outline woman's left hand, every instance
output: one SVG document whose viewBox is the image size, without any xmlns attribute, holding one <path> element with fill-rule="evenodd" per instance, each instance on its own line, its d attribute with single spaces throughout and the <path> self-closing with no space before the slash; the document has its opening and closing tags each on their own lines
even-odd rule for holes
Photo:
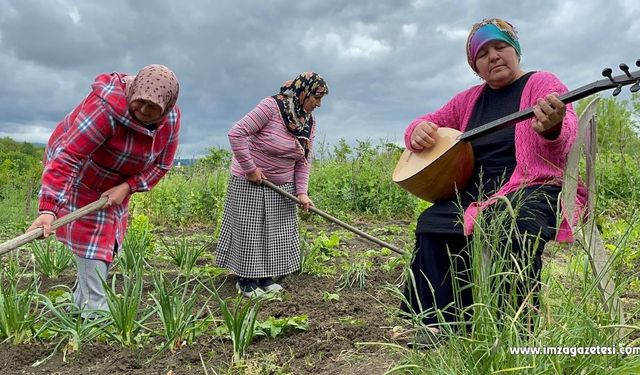
<svg viewBox="0 0 640 375">
<path fill-rule="evenodd" d="M 314 206 L 313 202 L 310 199 L 307 194 L 298 194 L 298 196 L 297 197 L 300 202 L 300 207 L 306 212 L 308 212 L 310 207 Z"/>
<path fill-rule="evenodd" d="M 101 197 L 107 196 L 108 200 L 105 207 L 109 207 L 115 204 L 121 204 L 124 200 L 130 193 L 130 185 L 126 182 L 122 183 L 109 189 L 101 194 Z"/>
<path fill-rule="evenodd" d="M 532 108 L 536 118 L 532 125 L 534 130 L 538 133 L 546 137 L 555 135 L 556 136 L 560 133 L 561 127 L 566 111 L 566 106 L 558 97 L 557 93 L 551 93 L 543 99 L 538 99 L 537 104 Z"/>
</svg>

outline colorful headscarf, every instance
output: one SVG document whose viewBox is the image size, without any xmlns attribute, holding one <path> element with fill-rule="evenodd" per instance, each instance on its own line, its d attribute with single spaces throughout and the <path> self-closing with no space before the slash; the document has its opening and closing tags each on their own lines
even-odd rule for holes
<svg viewBox="0 0 640 375">
<path fill-rule="evenodd" d="M 127 85 L 126 91 L 127 103 L 131 103 L 135 100 L 141 99 L 149 101 L 161 107 L 163 117 L 172 110 L 178 98 L 179 90 L 179 84 L 176 76 L 170 69 L 163 65 L 153 64 L 145 67 L 140 70 L 135 77 L 128 76 L 124 78 Z"/>
<path fill-rule="evenodd" d="M 521 49 L 515 27 L 506 21 L 498 18 L 492 18 L 490 19 L 485 19 L 481 22 L 474 24 L 470 33 L 467 39 L 466 48 L 468 63 L 473 70 L 477 72 L 475 61 L 479 50 L 487 43 L 491 41 L 499 40 L 507 43 L 513 47 L 518 55 L 521 56 Z"/>
<path fill-rule="evenodd" d="M 311 96 L 323 96 L 328 94 L 328 87 L 323 77 L 313 72 L 305 72 L 296 77 L 295 79 L 284 82 L 280 89 L 280 93 L 273 97 L 277 102 L 287 129 L 295 136 L 305 151 L 305 157 L 307 157 L 310 149 L 310 136 L 312 129 L 312 114 L 305 112 L 303 106 L 305 99 Z"/>
</svg>

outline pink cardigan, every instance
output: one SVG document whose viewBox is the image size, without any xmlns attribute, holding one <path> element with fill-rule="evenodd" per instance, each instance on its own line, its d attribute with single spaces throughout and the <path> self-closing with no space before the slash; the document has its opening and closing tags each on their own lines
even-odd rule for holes
<svg viewBox="0 0 640 375">
<path fill-rule="evenodd" d="M 260 102 L 257 106 L 234 125 L 227 134 L 233 154 L 231 166 L 231 173 L 236 176 L 244 178 L 259 167 L 267 178 L 276 185 L 287 183 L 295 183 L 295 194 L 307 194 L 310 168 L 310 163 L 305 156 L 304 150 L 294 135 L 287 130 L 275 99 L 268 97 Z M 315 118 L 312 118 L 313 124 L 310 140 L 313 144 L 315 130 Z"/>
<path fill-rule="evenodd" d="M 525 120 L 515 124 L 515 148 L 517 165 L 510 179 L 491 197 L 487 201 L 474 203 L 467 207 L 464 214 L 464 235 L 471 235 L 475 221 L 480 210 L 495 202 L 497 197 L 506 195 L 521 187 L 545 184 L 549 184 L 561 186 L 564 169 L 569 151 L 577 135 L 577 118 L 572 106 L 568 104 L 560 135 L 555 140 L 549 140 L 535 132 L 531 126 L 533 119 Z M 415 151 L 411 146 L 411 135 L 416 126 L 423 121 L 430 121 L 440 127 L 449 127 L 464 132 L 468 125 L 475 104 L 486 84 L 481 84 L 459 93 L 439 110 L 419 117 L 411 122 L 405 132 L 404 138 L 407 149 Z M 551 93 L 563 94 L 568 91 L 565 85 L 554 75 L 548 72 L 536 72 L 530 77 L 523 90 L 520 103 L 520 110 L 533 106 L 538 98 L 542 98 Z M 573 242 L 573 232 L 564 216 L 556 235 L 556 240 L 563 242 Z M 586 201 L 586 191 L 580 188 L 576 200 L 577 207 L 576 216 L 580 215 Z"/>
</svg>

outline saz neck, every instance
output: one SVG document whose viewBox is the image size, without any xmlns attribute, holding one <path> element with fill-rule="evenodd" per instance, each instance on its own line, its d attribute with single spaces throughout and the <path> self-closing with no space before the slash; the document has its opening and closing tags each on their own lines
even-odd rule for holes
<svg viewBox="0 0 640 375">
<path fill-rule="evenodd" d="M 516 123 L 534 116 L 533 106 L 526 109 L 501 118 L 475 128 L 460 135 L 458 139 L 467 142 L 487 134 L 507 127 Z M 598 92 L 632 83 L 634 82 L 635 78 L 631 80 L 625 75 L 613 77 L 613 80 L 605 79 L 593 82 L 589 84 L 559 96 L 559 98 L 563 103 L 567 104 L 586 97 Z M 635 72 L 634 76 L 639 73 Z"/>
</svg>

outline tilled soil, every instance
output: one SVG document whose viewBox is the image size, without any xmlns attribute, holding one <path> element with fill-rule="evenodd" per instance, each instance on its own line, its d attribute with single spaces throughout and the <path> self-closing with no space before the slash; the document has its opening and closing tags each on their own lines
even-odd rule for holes
<svg viewBox="0 0 640 375">
<path fill-rule="evenodd" d="M 401 356 L 399 349 L 389 349 L 391 327 L 398 322 L 396 315 L 399 300 L 390 289 L 397 285 L 401 272 L 400 266 L 388 272 L 379 267 L 390 259 L 384 256 L 373 257 L 374 268 L 368 273 L 366 287 L 339 289 L 341 268 L 337 267 L 337 276 L 319 277 L 299 273 L 288 276 L 280 281 L 285 290 L 280 299 L 265 302 L 259 315 L 259 321 L 271 316 L 278 318 L 308 315 L 308 331 L 295 330 L 275 338 L 259 337 L 250 345 L 245 363 L 238 365 L 232 363 L 233 350 L 230 340 L 211 334 L 200 335 L 196 341 L 173 352 L 166 351 L 151 359 L 156 353 L 157 342 L 135 349 L 127 349 L 118 344 L 97 340 L 84 345 L 78 353 L 69 353 L 63 361 L 62 349 L 48 361 L 36 367 L 32 367 L 33 363 L 46 357 L 53 351 L 56 342 L 38 341 L 16 346 L 6 343 L 0 346 L 0 366 L 3 374 L 234 374 L 367 374 L 382 374 L 398 364 Z M 341 242 L 340 249 L 352 254 L 380 248 L 365 240 L 351 237 Z M 40 290 L 44 292 L 58 285 L 73 286 L 75 270 L 69 269 L 56 280 L 43 280 Z M 221 276 L 215 279 L 222 297 L 236 297 L 236 293 L 234 276 Z M 394 234 L 379 230 L 388 242 L 403 245 L 409 237 L 406 233 Z M 322 224 L 318 226 L 308 226 L 307 231 L 312 235 L 321 231 L 328 233 L 337 228 Z M 323 292 L 339 293 L 339 300 L 323 301 Z M 145 276 L 145 291 L 149 291 L 151 284 L 150 276 Z M 151 262 L 156 266 L 162 267 L 163 262 Z M 212 313 L 220 320 L 219 310 Z M 170 265 L 164 262 L 168 275 Z M 367 230 L 375 230 L 375 226 L 370 226 Z M 407 223 L 396 223 L 407 227 Z"/>
</svg>

